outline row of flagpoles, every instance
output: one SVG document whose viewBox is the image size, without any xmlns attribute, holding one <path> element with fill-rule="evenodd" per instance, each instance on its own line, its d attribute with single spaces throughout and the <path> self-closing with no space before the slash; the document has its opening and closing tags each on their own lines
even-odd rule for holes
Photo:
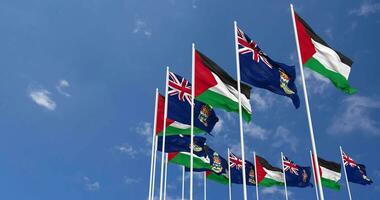
<svg viewBox="0 0 380 200">
<path fill-rule="evenodd" d="M 235 20 L 234 27 L 236 61 L 237 79 L 237 94 L 239 121 L 240 141 L 242 168 L 243 199 L 247 200 L 246 163 L 246 158 L 244 148 L 243 117 L 242 93 L 241 74 L 241 70 L 239 52 L 240 45 L 246 41 L 242 42 L 238 39 L 248 37 L 238 27 Z M 300 71 L 304 95 L 305 104 L 309 130 L 312 149 L 311 154 L 311 158 L 316 169 L 320 168 L 318 160 L 317 150 L 314 136 L 312 119 L 309 106 L 308 94 L 303 70 L 304 66 L 302 51 L 300 47 L 300 41 L 304 39 L 304 35 L 300 38 L 296 20 L 296 16 L 292 5 L 290 5 L 298 57 Z M 167 168 L 168 160 L 168 155 L 165 151 L 167 128 L 169 93 L 168 89 L 169 77 L 171 73 L 168 66 L 166 69 L 166 82 L 163 121 L 161 158 L 159 200 L 166 200 L 166 194 Z M 189 194 L 189 199 L 193 200 L 194 149 L 194 131 L 195 123 L 194 118 L 196 81 L 195 80 L 195 57 L 199 52 L 196 51 L 194 43 L 192 45 L 192 82 L 190 99 L 188 99 L 191 106 L 190 119 L 190 164 L 189 169 L 190 173 Z M 150 173 L 149 195 L 148 199 L 153 200 L 155 196 L 154 188 L 155 188 L 156 163 L 157 159 L 158 136 L 156 136 L 157 128 L 157 118 L 159 94 L 156 88 L 156 100 L 153 133 L 152 149 Z M 292 98 L 294 105 L 298 108 L 294 95 L 298 98 L 296 91 L 288 88 L 289 78 L 290 74 L 286 74 L 280 67 L 279 71 L 280 77 L 285 79 L 281 86 L 284 91 L 282 95 Z M 320 173 L 314 173 L 315 178 L 316 192 L 318 199 L 324 200 L 323 188 L 322 187 Z M 254 46 L 256 48 L 249 51 L 255 56 L 255 49 L 260 59 L 270 67 L 272 67 L 266 59 L 270 59 L 258 47 Z M 185 185 L 184 187 L 185 167 L 182 168 L 182 199 L 184 199 Z M 257 171 L 255 168 L 256 198 L 259 199 L 258 188 Z M 204 197 L 206 200 L 206 172 L 204 172 Z M 229 199 L 232 199 L 231 190 L 231 178 L 229 175 Z M 286 199 L 288 198 L 286 180 L 284 174 L 284 179 Z M 348 90 L 353 93 L 353 89 L 348 86 L 342 89 Z M 254 162 L 256 167 L 256 155 L 254 155 Z M 229 173 L 230 171 L 230 161 L 228 160 Z M 248 41 L 250 45 L 257 45 L 251 43 L 254 41 Z M 347 174 L 346 175 L 347 185 L 349 189 Z M 228 149 L 228 158 L 230 157 L 230 153 Z M 188 89 L 186 84 L 184 89 Z M 351 199 L 351 194 L 349 190 L 350 199 Z M 182 95 L 178 93 L 179 98 Z M 281 157 L 284 157 L 281 152 Z M 284 77 L 281 75 L 285 73 Z M 336 81 L 330 79 L 332 82 Z M 311 34 L 316 34 L 312 32 Z"/>
</svg>

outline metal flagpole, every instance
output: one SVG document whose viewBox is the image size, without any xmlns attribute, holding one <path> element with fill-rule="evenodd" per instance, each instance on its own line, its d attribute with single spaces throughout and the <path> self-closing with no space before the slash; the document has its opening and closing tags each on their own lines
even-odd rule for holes
<svg viewBox="0 0 380 200">
<path fill-rule="evenodd" d="M 345 163 L 344 165 L 343 153 L 342 147 L 340 145 L 340 150 L 342 163 L 344 170 L 346 182 L 348 192 L 349 196 L 349 199 L 352 200 L 352 198 L 349 184 L 346 170 Z"/>
<path fill-rule="evenodd" d="M 207 200 L 207 175 L 205 170 L 204 175 L 204 200 Z"/>
<path fill-rule="evenodd" d="M 228 147 L 228 170 L 229 186 L 229 200 L 232 200 L 232 193 L 231 188 L 232 190 L 231 185 L 231 172 L 230 168 L 231 170 L 230 165 L 230 150 Z"/>
<path fill-rule="evenodd" d="M 257 168 L 256 165 L 257 167 L 256 158 L 256 153 L 255 151 L 253 152 L 254 160 L 255 175 L 255 179 L 256 195 L 256 200 L 259 200 L 259 196 L 258 185 Z"/>
<path fill-rule="evenodd" d="M 193 142 L 194 130 L 194 103 L 195 85 L 195 62 L 195 45 L 196 44 L 192 43 L 192 81 L 193 85 L 192 85 L 191 104 L 191 139 L 190 166 L 190 200 L 193 200 L 193 152 L 194 146 Z"/>
<path fill-rule="evenodd" d="M 167 197 L 166 193 L 167 189 L 166 191 L 167 187 L 167 176 L 168 160 L 168 153 L 164 153 L 166 154 L 165 159 L 165 171 L 164 186 L 164 192 L 163 199 L 166 200 L 166 195 Z"/>
<path fill-rule="evenodd" d="M 241 102 L 241 94 L 240 75 L 240 63 L 238 50 L 237 31 L 237 23 L 238 22 L 234 21 L 235 45 L 236 60 L 237 76 L 238 93 L 239 109 L 239 116 L 240 134 L 241 152 L 243 163 L 242 161 L 242 165 L 243 181 L 243 194 L 244 200 L 247 200 L 247 193 L 246 182 L 245 157 L 244 141 L 243 130 L 243 124 Z"/>
<path fill-rule="evenodd" d="M 150 173 L 149 186 L 149 195 L 148 199 L 152 199 L 152 195 L 153 183 L 152 184 L 154 174 L 153 173 L 153 167 L 155 148 L 155 141 L 156 137 L 155 136 L 157 115 L 157 110 L 158 92 L 158 88 L 156 88 L 155 95 L 155 105 L 154 118 L 152 138 L 152 142 L 151 159 Z"/>
<path fill-rule="evenodd" d="M 154 150 L 154 154 L 153 169 L 152 185 L 152 187 L 151 200 L 155 199 L 154 198 L 155 189 L 155 185 L 156 169 L 156 165 L 157 155 L 157 151 L 158 139 L 156 135 L 155 138 L 154 143 L 155 141 Z"/>
<path fill-rule="evenodd" d="M 182 166 L 182 200 L 184 200 L 185 186 L 184 188 L 185 182 L 185 166 Z"/>
<path fill-rule="evenodd" d="M 161 158 L 161 165 L 160 190 L 159 200 L 163 200 L 162 196 L 163 192 L 163 181 L 164 177 L 165 151 L 165 146 L 166 130 L 167 108 L 168 110 L 168 87 L 169 71 L 169 67 L 167 67 L 166 70 L 166 74 L 165 93 L 165 98 L 164 115 L 163 130 L 163 134 Z"/>
<path fill-rule="evenodd" d="M 284 162 L 284 156 L 282 151 L 281 153 L 281 157 L 282 167 L 284 179 L 285 193 L 286 200 L 288 200 L 288 194 L 287 189 L 286 176 Z"/>
<path fill-rule="evenodd" d="M 315 162 L 316 169 L 319 169 L 318 157 L 317 152 L 314 135 L 312 122 L 310 110 L 309 105 L 307 89 L 304 76 L 303 66 L 302 62 L 300 49 L 299 45 L 297 29 L 296 28 L 294 11 L 293 6 L 294 5 L 290 4 L 292 15 L 293 25 L 296 43 L 297 47 L 299 64 L 303 86 L 304 96 L 308 121 L 309 128 L 311 141 L 312 145 L 312 150 L 315 156 L 313 158 Z M 317 175 L 319 192 L 321 200 L 324 200 L 323 190 L 320 179 L 320 174 L 316 173 Z"/>
<path fill-rule="evenodd" d="M 312 152 L 310 149 L 310 158 L 312 166 L 313 173 L 313 177 L 314 181 L 315 189 L 317 200 L 319 200 L 318 189 L 317 184 L 316 175 L 313 159 Z"/>
</svg>

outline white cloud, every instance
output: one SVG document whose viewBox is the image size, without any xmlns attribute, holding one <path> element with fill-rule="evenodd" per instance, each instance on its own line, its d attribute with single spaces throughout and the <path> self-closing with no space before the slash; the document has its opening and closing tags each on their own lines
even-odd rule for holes
<svg viewBox="0 0 380 200">
<path fill-rule="evenodd" d="M 349 14 L 353 14 L 359 16 L 367 16 L 371 14 L 374 14 L 380 11 L 380 3 L 373 3 L 369 1 L 363 1 L 360 6 L 359 8 L 349 11 Z"/>
<path fill-rule="evenodd" d="M 327 36 L 331 39 L 333 38 L 332 28 L 331 27 L 324 30 L 324 31 Z"/>
<path fill-rule="evenodd" d="M 124 180 L 125 183 L 128 184 L 136 184 L 141 182 L 141 178 L 135 178 L 129 177 L 125 177 Z"/>
<path fill-rule="evenodd" d="M 289 146 L 291 149 L 291 150 L 295 152 L 299 141 L 298 140 L 296 136 L 292 135 L 290 131 L 286 128 L 282 126 L 278 126 L 276 130 L 274 135 L 274 139 L 272 145 L 274 147 L 279 148 L 284 146 L 285 145 Z"/>
<path fill-rule="evenodd" d="M 134 147 L 128 144 L 122 144 L 124 145 L 116 146 L 115 145 L 115 149 L 119 151 L 120 153 L 127 154 L 129 157 L 134 158 L 135 158 L 135 155 L 139 152 L 137 151 L 133 148 Z"/>
<path fill-rule="evenodd" d="M 146 138 L 148 142 L 148 144 L 151 144 L 152 142 L 152 136 L 153 132 L 151 131 L 153 131 L 152 124 L 148 122 L 143 122 L 141 123 L 140 123 L 138 127 L 136 127 L 135 131 L 139 134 L 145 137 L 146 137 Z"/>
<path fill-rule="evenodd" d="M 44 89 L 31 89 L 29 95 L 32 100 L 38 105 L 43 107 L 51 111 L 54 111 L 56 108 L 56 103 L 49 97 L 50 93 L 48 90 Z"/>
<path fill-rule="evenodd" d="M 328 132 L 332 134 L 346 134 L 355 131 L 362 134 L 367 133 L 374 135 L 379 135 L 380 131 L 379 122 L 371 117 L 371 113 L 375 111 L 380 109 L 380 100 L 374 100 L 370 98 L 362 96 L 356 96 L 351 96 L 343 100 L 342 105 L 343 105 L 341 111 L 336 114 L 333 118 L 332 123 L 328 129 Z"/>
<path fill-rule="evenodd" d="M 244 133 L 254 138 L 262 140 L 266 140 L 268 137 L 270 133 L 271 132 L 263 128 L 258 125 L 251 122 L 252 123 L 247 124 L 246 122 L 244 125 Z"/>
<path fill-rule="evenodd" d="M 192 0 L 192 8 L 196 9 L 197 7 L 197 3 L 196 5 L 197 0 Z"/>
<path fill-rule="evenodd" d="M 142 34 L 147 37 L 151 37 L 152 35 L 152 33 L 148 27 L 147 23 L 144 21 L 140 19 L 136 19 L 135 21 L 135 25 L 133 31 L 134 34 Z"/>
<path fill-rule="evenodd" d="M 224 121 L 223 120 L 219 118 L 219 120 L 215 125 L 213 129 L 213 134 L 214 132 L 216 136 L 217 135 L 222 132 L 223 128 Z"/>
<path fill-rule="evenodd" d="M 68 97 L 72 96 L 68 93 L 64 91 L 64 89 L 70 87 L 70 85 L 68 81 L 66 80 L 60 80 L 57 86 L 56 87 L 57 91 L 62 95 Z"/>
<path fill-rule="evenodd" d="M 97 181 L 92 181 L 89 177 L 85 176 L 84 178 L 83 176 L 83 180 L 85 185 L 86 190 L 91 191 L 96 191 L 100 189 L 100 183 Z"/>
<path fill-rule="evenodd" d="M 274 97 L 271 95 L 267 93 L 261 92 L 255 91 L 257 92 L 255 92 L 251 94 L 251 98 L 253 102 L 254 107 L 253 110 L 264 111 L 271 107 L 272 106 L 274 101 Z"/>
<path fill-rule="evenodd" d="M 275 195 L 279 195 L 283 196 L 285 195 L 285 191 L 284 188 L 272 187 L 266 187 L 261 190 L 261 192 L 262 194 L 267 195 L 271 195 L 271 196 Z M 288 189 L 288 197 L 292 195 L 292 194 Z"/>
<path fill-rule="evenodd" d="M 315 94 L 324 94 L 327 88 L 332 85 L 330 82 L 330 80 L 322 76 L 317 73 L 306 68 L 305 67 L 304 74 L 306 81 L 307 79 L 306 83 L 308 91 L 310 91 Z M 299 76 L 300 79 L 299 79 L 301 82 L 301 77 Z"/>
</svg>

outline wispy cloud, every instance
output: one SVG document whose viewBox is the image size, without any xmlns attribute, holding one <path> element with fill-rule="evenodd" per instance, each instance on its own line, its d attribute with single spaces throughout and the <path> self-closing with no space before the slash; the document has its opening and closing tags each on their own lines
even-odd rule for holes
<svg viewBox="0 0 380 200">
<path fill-rule="evenodd" d="M 47 90 L 42 88 L 40 89 L 30 89 L 29 94 L 29 96 L 36 104 L 45 108 L 48 110 L 53 111 L 56 109 L 56 103 L 51 99 L 50 95 L 51 93 Z"/>
<path fill-rule="evenodd" d="M 125 177 L 124 178 L 124 182 L 127 184 L 135 184 L 140 183 L 142 179 L 140 178 Z"/>
<path fill-rule="evenodd" d="M 84 178 L 83 176 L 83 180 L 85 185 L 85 189 L 89 191 L 96 191 L 100 189 L 100 183 L 97 181 L 92 181 L 89 177 L 85 176 Z"/>
<path fill-rule="evenodd" d="M 245 123 L 244 126 L 244 131 L 247 135 L 257 139 L 264 140 L 266 140 L 268 137 L 270 133 L 271 132 L 263 128 L 258 125 L 253 123 L 248 123 L 250 124 Z"/>
<path fill-rule="evenodd" d="M 266 187 L 261 190 L 261 193 L 264 195 L 271 195 L 269 196 L 279 195 L 284 196 L 285 194 L 285 192 L 283 188 L 273 187 Z M 292 194 L 289 190 L 288 193 L 288 197 L 292 195 Z"/>
<path fill-rule="evenodd" d="M 374 14 L 380 11 L 380 3 L 373 3 L 370 1 L 363 1 L 359 7 L 360 8 L 353 9 L 349 11 L 349 14 L 351 14 L 359 16 L 367 16 L 373 14 Z"/>
<path fill-rule="evenodd" d="M 65 89 L 70 87 L 70 85 L 68 81 L 66 80 L 60 80 L 57 86 L 56 87 L 57 91 L 62 95 L 68 97 L 72 96 L 71 95 L 63 90 L 65 90 Z"/>
<path fill-rule="evenodd" d="M 121 153 L 125 154 L 132 158 L 136 158 L 135 157 L 138 152 L 138 151 L 134 149 L 134 147 L 128 144 L 122 144 L 124 145 L 115 146 L 114 148 Z"/>
<path fill-rule="evenodd" d="M 135 21 L 135 25 L 133 31 L 134 34 L 142 34 L 147 37 L 148 37 L 148 38 L 152 36 L 152 32 L 151 31 L 148 27 L 147 23 L 141 19 L 136 19 Z"/>
<path fill-rule="evenodd" d="M 265 111 L 271 107 L 272 107 L 273 104 L 275 100 L 275 98 L 274 94 L 270 94 L 268 91 L 264 91 L 256 90 L 251 94 L 251 98 L 253 102 L 253 109 L 256 110 L 261 111 Z"/>
<path fill-rule="evenodd" d="M 223 119 L 219 119 L 219 120 L 215 125 L 213 129 L 213 134 L 214 132 L 216 136 L 217 135 L 222 132 L 224 123 Z"/>
<path fill-rule="evenodd" d="M 297 137 L 292 134 L 291 134 L 290 130 L 282 126 L 278 126 L 276 130 L 274 136 L 274 141 L 272 144 L 273 147 L 279 148 L 285 146 L 283 145 L 290 146 L 291 150 L 295 152 L 299 141 Z"/>
<path fill-rule="evenodd" d="M 317 94 L 324 94 L 329 86 L 332 85 L 328 79 L 320 75 L 319 74 L 308 69 L 305 69 L 304 71 L 305 79 L 307 79 L 307 87 L 312 93 Z M 301 82 L 301 79 L 298 80 Z"/>
<path fill-rule="evenodd" d="M 343 100 L 342 107 L 338 113 L 333 118 L 332 123 L 328 129 L 328 132 L 332 134 L 345 134 L 350 133 L 357 130 L 359 134 L 368 133 L 374 135 L 380 135 L 380 126 L 378 121 L 372 118 L 371 114 L 376 111 L 380 110 L 380 100 L 375 100 L 368 97 L 360 96 L 351 96 Z"/>
<path fill-rule="evenodd" d="M 136 132 L 137 133 L 141 135 L 147 139 L 149 145 L 150 144 L 152 143 L 152 136 L 153 132 L 151 131 L 153 131 L 152 124 L 148 122 L 143 122 L 141 123 L 137 126 L 135 130 Z"/>
<path fill-rule="evenodd" d="M 195 9 L 198 7 L 197 4 L 197 0 L 192 0 L 192 8 Z"/>
</svg>

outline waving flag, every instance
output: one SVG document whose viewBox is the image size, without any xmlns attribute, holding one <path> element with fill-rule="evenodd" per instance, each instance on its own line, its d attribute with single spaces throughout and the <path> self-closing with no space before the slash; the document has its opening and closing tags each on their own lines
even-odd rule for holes
<svg viewBox="0 0 380 200">
<path fill-rule="evenodd" d="M 240 60 L 241 80 L 253 86 L 266 89 L 274 93 L 281 95 L 286 96 L 291 98 L 294 105 L 297 109 L 300 105 L 300 101 L 297 93 L 297 89 L 295 84 L 296 76 L 295 66 L 290 66 L 274 61 L 261 50 L 255 42 L 248 37 L 241 29 L 237 28 L 237 35 L 239 59 Z"/>
<path fill-rule="evenodd" d="M 196 83 L 195 92 L 196 99 L 212 106 L 215 108 L 221 108 L 227 111 L 239 112 L 239 107 L 238 96 L 237 81 L 233 78 L 212 60 L 204 55 L 200 52 L 196 50 L 195 53 L 195 79 Z M 251 87 L 241 82 L 241 97 L 243 118 L 247 121 L 250 121 L 252 111 L 250 103 L 250 95 Z"/>
<path fill-rule="evenodd" d="M 321 168 L 318 170 L 320 174 L 321 180 L 322 185 L 328 188 L 336 190 L 340 190 L 340 186 L 339 181 L 341 178 L 341 165 L 338 163 L 330 161 L 328 161 L 318 157 L 319 168 Z M 313 167 L 314 167 L 314 171 L 317 172 L 315 169 L 314 163 L 314 159 L 312 159 Z"/>
<path fill-rule="evenodd" d="M 341 152 L 343 153 L 342 156 L 344 162 L 344 166 L 346 170 L 347 176 L 349 182 L 355 183 L 363 185 L 371 184 L 373 183 L 371 179 L 367 176 L 366 169 L 365 165 L 356 163 L 353 159 L 346 154 L 347 153 Z"/>
<path fill-rule="evenodd" d="M 182 77 L 171 72 L 169 72 L 168 93 L 168 118 L 179 122 L 185 124 L 191 124 L 191 84 L 187 80 Z M 210 133 L 215 125 L 219 120 L 214 111 L 209 105 L 200 102 L 194 99 L 194 126 L 208 133 Z"/>
<path fill-rule="evenodd" d="M 229 159 L 230 163 L 228 164 L 230 165 L 231 183 L 239 184 L 243 184 L 243 179 L 242 166 L 243 162 L 242 159 L 241 159 L 232 153 L 230 151 Z M 249 185 L 254 185 L 256 184 L 255 175 L 255 169 L 253 164 L 247 161 L 245 161 L 246 177 L 246 184 Z"/>
<path fill-rule="evenodd" d="M 178 134 L 190 135 L 191 127 L 191 125 L 189 124 L 180 123 L 180 122 L 167 118 L 166 123 L 166 136 L 173 135 L 180 135 Z M 163 132 L 164 111 L 165 98 L 161 95 L 159 95 L 157 104 L 156 123 L 156 135 L 162 136 Z M 197 134 L 205 132 L 196 127 L 194 127 L 194 134 Z M 182 110 L 178 110 L 175 112 L 182 112 Z M 174 109 L 178 107 L 174 107 L 170 109 Z"/>
<path fill-rule="evenodd" d="M 338 51 L 329 46 L 322 38 L 315 33 L 312 29 L 298 14 L 294 12 L 295 18 L 295 24 L 298 37 L 299 46 L 300 50 L 301 58 L 303 65 L 325 77 L 329 79 L 334 85 L 337 88 L 348 94 L 353 94 L 357 92 L 357 90 L 351 87 L 348 82 L 349 75 L 351 70 L 351 66 L 353 63 L 353 61 Z"/>
<path fill-rule="evenodd" d="M 268 187 L 276 185 L 283 186 L 284 184 L 283 170 L 279 168 L 273 166 L 267 161 L 263 158 L 259 156 L 256 155 L 256 161 L 257 179 L 260 187 L 261 186 Z"/>
<path fill-rule="evenodd" d="M 303 167 L 299 166 L 285 156 L 283 157 L 284 173 L 285 173 L 287 186 L 299 187 L 303 187 L 312 186 L 310 182 L 311 172 L 311 167 Z"/>
<path fill-rule="evenodd" d="M 178 135 L 173 135 L 171 136 L 166 136 L 165 141 L 165 152 L 169 153 L 170 152 L 190 152 L 191 142 L 191 138 L 190 136 Z M 198 136 L 194 136 L 193 141 L 194 139 L 194 150 L 201 149 L 205 146 L 206 138 Z M 162 137 L 158 137 L 158 145 L 157 147 L 158 151 L 162 151 Z"/>
</svg>

